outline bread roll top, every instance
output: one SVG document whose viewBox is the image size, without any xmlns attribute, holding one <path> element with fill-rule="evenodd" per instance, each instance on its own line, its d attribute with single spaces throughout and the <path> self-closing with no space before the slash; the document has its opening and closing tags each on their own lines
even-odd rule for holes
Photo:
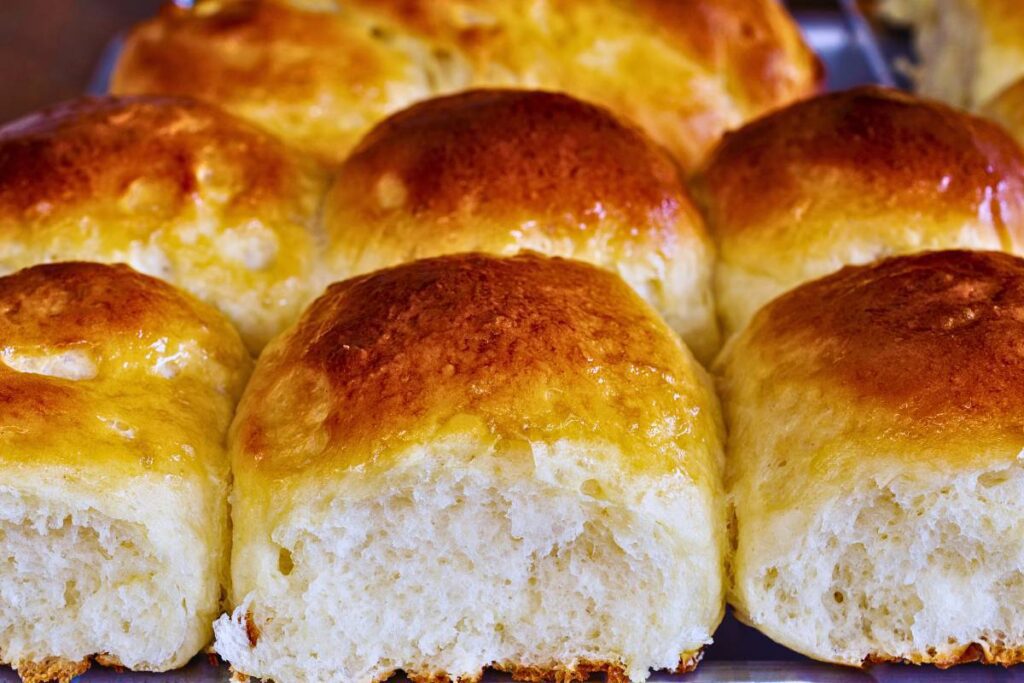
<svg viewBox="0 0 1024 683">
<path fill-rule="evenodd" d="M 224 470 L 223 437 L 252 363 L 236 331 L 218 312 L 158 280 L 140 274 L 123 265 L 65 262 L 28 268 L 0 279 L 0 422 L 10 427 L 0 430 L 0 459 L 6 466 L 60 464 L 72 471 L 101 465 L 110 478 L 149 470 L 180 475 Z"/>
<path fill-rule="evenodd" d="M 278 141 L 246 123 L 200 102 L 170 97 L 89 97 L 67 102 L 0 127 L 0 207 L 8 218 L 19 215 L 29 219 L 71 209 L 93 200 L 145 201 L 145 210 L 173 215 L 196 193 L 227 211 L 260 209 L 281 213 L 297 212 L 297 207 L 277 208 L 281 198 L 296 205 L 301 191 L 301 162 Z M 131 197 L 131 191 L 152 190 L 144 196 Z M 133 184 L 149 181 L 149 187 L 140 188 Z"/>
<path fill-rule="evenodd" d="M 1024 445 L 1024 417 L 1019 409 L 1024 383 L 1024 349 L 1019 341 L 1024 330 L 1024 260 L 998 252 L 946 251 L 891 258 L 870 266 L 850 267 L 792 290 L 763 308 L 720 360 L 727 403 L 741 410 L 785 411 L 786 400 L 773 401 L 757 387 L 771 387 L 770 396 L 799 395 L 811 409 L 798 409 L 787 429 L 762 412 L 765 429 L 779 449 L 766 446 L 765 452 L 782 453 L 786 440 L 800 437 L 813 440 L 815 450 L 793 448 L 792 453 L 823 459 L 810 463 L 799 456 L 782 465 L 785 472 L 807 467 L 838 467 L 845 455 L 857 451 L 853 466 L 872 468 L 866 461 L 876 461 L 898 469 L 916 463 L 953 463 L 966 468 L 983 464 L 985 458 L 1014 458 Z"/>
<path fill-rule="evenodd" d="M 901 235 L 909 229 L 926 241 L 933 231 L 951 229 L 943 216 L 973 217 L 977 230 L 1003 231 L 1006 245 L 1024 249 L 1024 156 L 1013 140 L 994 124 L 941 104 L 884 88 L 869 86 L 807 100 L 776 112 L 726 135 L 711 157 L 699 184 L 708 204 L 713 233 L 726 258 L 756 260 L 763 254 L 749 250 L 755 246 L 782 248 L 788 245 L 806 252 L 818 252 L 865 237 L 881 238 L 891 234 L 890 242 L 906 240 Z M 918 218 L 908 226 L 888 220 L 894 214 Z"/>
<path fill-rule="evenodd" d="M 434 232 L 487 246 L 487 242 L 507 243 L 523 232 L 535 231 L 555 240 L 568 237 L 576 242 L 628 249 L 630 244 L 648 242 L 656 249 L 670 250 L 680 241 L 707 242 L 701 221 L 670 159 L 651 144 L 640 132 L 618 121 L 610 112 L 565 95 L 541 91 L 477 90 L 422 102 L 383 121 L 362 140 L 336 175 L 327 209 L 331 239 L 363 243 L 367 237 L 385 239 L 389 248 L 411 249 L 408 232 Z M 392 225 L 396 218 L 405 225 Z"/>
<path fill-rule="evenodd" d="M 241 404 L 232 435 L 235 475 L 272 481 L 305 474 L 338 478 L 348 471 L 387 470 L 400 458 L 415 457 L 415 448 L 447 436 L 466 434 L 506 448 L 509 456 L 563 440 L 590 447 L 595 471 L 644 476 L 680 475 L 713 487 L 719 429 L 717 406 L 702 370 L 663 322 L 615 275 L 581 263 L 529 254 L 508 258 L 464 254 L 418 261 L 335 284 L 309 308 L 296 325 L 266 348 Z"/>
</svg>

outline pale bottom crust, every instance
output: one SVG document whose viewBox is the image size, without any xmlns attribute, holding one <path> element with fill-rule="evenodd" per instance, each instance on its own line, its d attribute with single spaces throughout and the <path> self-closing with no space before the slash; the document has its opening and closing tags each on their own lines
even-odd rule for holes
<svg viewBox="0 0 1024 683">
<path fill-rule="evenodd" d="M 862 667 L 878 664 L 890 663 L 920 665 L 933 665 L 940 669 L 946 669 L 962 664 L 977 663 L 1010 667 L 1024 662 L 1024 647 L 1011 647 L 987 643 L 975 642 L 960 648 L 943 652 L 931 651 L 905 657 L 896 657 L 885 654 L 871 654 L 862 662 Z"/>
<path fill-rule="evenodd" d="M 585 660 L 579 660 L 570 665 L 547 668 L 507 663 L 492 663 L 489 668 L 510 674 L 513 680 L 531 683 L 574 683 L 587 681 L 592 674 L 605 673 L 607 683 L 629 683 L 629 679 L 620 663 Z M 406 677 L 413 683 L 479 683 L 485 673 L 482 669 L 474 675 L 470 676 L 453 677 L 444 672 L 405 672 Z M 703 648 L 693 652 L 684 654 L 675 670 L 668 672 L 674 674 L 690 673 L 696 669 L 703 656 Z M 253 678 L 232 668 L 231 682 L 236 683 L 247 683 Z M 393 671 L 377 679 L 375 683 L 382 683 L 392 677 L 398 671 Z"/>
<path fill-rule="evenodd" d="M 96 654 L 78 661 L 52 656 L 39 661 L 20 661 L 13 667 L 24 683 L 70 683 L 73 679 L 89 670 L 93 661 L 102 666 L 121 670 L 124 666 L 118 658 L 108 654 Z"/>
</svg>

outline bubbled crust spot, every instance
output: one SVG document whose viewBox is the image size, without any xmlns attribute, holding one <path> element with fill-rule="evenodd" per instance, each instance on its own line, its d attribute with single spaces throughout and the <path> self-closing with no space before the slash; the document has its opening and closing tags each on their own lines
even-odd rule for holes
<svg viewBox="0 0 1024 683">
<path fill-rule="evenodd" d="M 1004 239 L 1024 249 L 1024 153 L 998 126 L 941 104 L 883 88 L 864 87 L 803 101 L 764 117 L 726 135 L 711 156 L 698 184 L 698 198 L 706 206 L 713 237 L 723 241 L 757 229 L 771 217 L 796 212 L 799 217 L 835 215 L 841 221 L 853 205 L 860 214 L 915 211 L 930 215 L 939 211 L 988 217 L 1008 234 Z M 795 219 L 786 230 L 798 233 L 802 222 Z"/>
<path fill-rule="evenodd" d="M 294 192 L 296 169 L 284 147 L 272 137 L 210 106 L 188 100 L 162 97 L 81 98 L 40 112 L 0 128 L 0 216 L 28 219 L 48 217 L 57 212 L 101 199 L 121 199 L 139 178 L 160 184 L 161 195 L 139 210 L 174 215 L 195 192 L 225 193 L 235 209 L 252 210 L 280 195 Z M 207 187 L 204 167 L 212 162 L 233 175 L 226 187 Z"/>
<path fill-rule="evenodd" d="M 333 285 L 306 312 L 295 327 L 266 349 L 244 398 L 234 427 L 235 471 L 256 470 L 271 478 L 323 467 L 334 470 L 370 464 L 386 469 L 394 455 L 410 445 L 426 443 L 446 431 L 481 427 L 495 438 L 515 441 L 571 439 L 609 444 L 606 463 L 632 472 L 659 475 L 681 471 L 705 482 L 703 453 L 717 440 L 717 422 L 700 371 L 662 321 L 616 276 L 583 263 L 528 254 L 504 259 L 472 253 L 415 261 Z M 269 399 L 279 406 L 274 412 L 261 409 Z"/>
<path fill-rule="evenodd" d="M 900 422 L 910 430 L 952 425 L 966 431 L 989 424 L 1019 432 L 1024 428 L 1021 406 L 1024 396 L 1024 260 L 997 252 L 943 251 L 888 259 L 871 266 L 847 267 L 834 274 L 794 289 L 761 310 L 744 336 L 747 344 L 792 381 L 803 381 L 818 386 L 835 385 L 860 399 L 905 419 Z"/>
<path fill-rule="evenodd" d="M 671 161 L 648 142 L 643 135 L 618 121 L 606 110 L 560 94 L 534 91 L 478 90 L 422 102 L 389 118 L 368 134 L 338 172 L 327 211 L 356 212 L 364 220 L 384 221 L 396 213 L 435 220 L 430 224 L 435 231 L 450 230 L 451 223 L 475 230 L 480 218 L 536 218 L 542 222 L 519 227 L 586 240 L 597 224 L 613 223 L 622 231 L 612 241 L 649 240 L 671 252 L 683 230 L 704 238 L 703 227 Z M 346 221 L 337 231 L 359 230 L 359 223 Z M 510 240 L 507 228 L 493 238 Z"/>
</svg>

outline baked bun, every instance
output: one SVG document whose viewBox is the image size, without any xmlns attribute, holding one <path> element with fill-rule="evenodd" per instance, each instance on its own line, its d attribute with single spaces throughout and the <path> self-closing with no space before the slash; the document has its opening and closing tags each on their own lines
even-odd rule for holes
<svg viewBox="0 0 1024 683">
<path fill-rule="evenodd" d="M 882 16 L 893 22 L 908 25 L 915 31 L 914 39 L 920 63 L 915 72 L 917 86 L 923 94 L 945 100 L 955 105 L 972 108 L 978 107 L 1024 75 L 1024 16 L 1020 0 L 881 0 L 879 7 Z"/>
<path fill-rule="evenodd" d="M 249 372 L 250 358 L 237 333 L 220 313 L 162 282 L 122 266 L 72 262 L 37 266 L 0 278 L 0 502 L 0 596 L 0 662 L 12 664 L 25 681 L 69 680 L 89 667 L 90 660 L 132 669 L 161 671 L 181 666 L 208 644 L 226 576 L 228 535 L 227 514 L 228 463 L 223 443 L 234 406 Z"/>
<path fill-rule="evenodd" d="M 214 102 L 265 127 L 296 146 L 338 162 L 374 122 L 420 99 L 473 87 L 512 86 L 561 90 L 600 103 L 637 123 L 691 169 L 722 132 L 755 115 L 816 91 L 822 79 L 820 64 L 802 40 L 795 24 L 777 0 L 555 0 L 543 4 L 528 0 L 367 0 L 306 2 L 279 0 L 201 0 L 193 10 L 168 5 L 159 16 L 138 26 L 130 33 L 112 78 L 114 93 L 187 95 Z"/>
<path fill-rule="evenodd" d="M 326 183 L 324 173 L 254 127 L 198 102 L 164 98 L 106 98 L 77 100 L 0 127 L 0 273 L 38 263 L 71 259 L 128 263 L 137 270 L 170 281 L 221 309 L 237 326 L 252 352 L 258 351 L 271 336 L 293 321 L 320 289 L 314 273 L 314 222 Z"/>
<path fill-rule="evenodd" d="M 1024 153 L 1011 137 L 994 124 L 937 103 L 883 88 L 869 87 L 818 97 L 776 112 L 726 136 L 711 157 L 696 188 L 720 256 L 716 272 L 715 295 L 725 333 L 737 332 L 766 301 L 802 282 L 834 271 L 844 265 L 866 263 L 888 255 L 947 248 L 989 249 L 1016 252 L 1024 251 Z"/>
<path fill-rule="evenodd" d="M 401 668 L 414 680 L 476 680 L 484 666 L 494 666 L 530 680 L 573 680 L 604 669 L 617 681 L 645 679 L 649 669 L 691 669 L 722 616 L 722 550 L 725 543 L 719 480 L 721 428 L 715 396 L 704 372 L 662 320 L 615 275 L 586 264 L 528 254 L 508 258 L 464 254 L 417 261 L 335 284 L 261 355 L 230 436 L 234 477 L 232 588 L 236 610 L 215 623 L 216 649 L 239 673 L 282 681 L 379 681 Z"/>
<path fill-rule="evenodd" d="M 1024 145 L 1024 77 L 1011 85 L 986 104 L 982 112 L 987 116 L 995 120 L 1014 136 L 1020 145 Z"/>
<path fill-rule="evenodd" d="M 784 645 L 820 660 L 853 665 L 889 660 L 948 666 L 974 660 L 1009 665 L 1024 660 L 1024 470 L 1020 459 L 1024 441 L 1024 353 L 1024 260 L 999 252 L 948 251 L 891 258 L 870 266 L 850 267 L 800 287 L 769 303 L 727 348 L 717 366 L 730 434 L 726 475 L 736 530 L 731 600 L 741 617 Z"/>
<path fill-rule="evenodd" d="M 430 100 L 395 115 L 375 127 L 338 171 L 323 210 L 331 274 L 338 280 L 419 258 L 457 252 L 482 251 L 510 255 L 524 249 L 586 261 L 616 271 L 662 314 L 702 360 L 709 360 L 720 344 L 710 286 L 714 255 L 702 221 L 670 159 L 637 131 L 619 122 L 607 111 L 561 94 L 513 90 L 481 90 Z"/>
</svg>

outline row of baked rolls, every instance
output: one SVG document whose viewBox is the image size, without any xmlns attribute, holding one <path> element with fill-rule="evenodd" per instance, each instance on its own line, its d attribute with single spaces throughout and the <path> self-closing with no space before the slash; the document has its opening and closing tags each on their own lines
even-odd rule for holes
<svg viewBox="0 0 1024 683">
<path fill-rule="evenodd" d="M 207 105 L 187 100 L 149 97 L 86 99 L 37 114 L 0 129 L 0 269 L 5 272 L 40 262 L 70 259 L 121 262 L 180 286 L 221 309 L 236 324 L 253 354 L 294 320 L 327 283 L 420 257 L 473 250 L 512 255 L 523 248 L 585 260 L 618 272 L 664 315 L 703 361 L 709 361 L 720 345 L 710 287 L 714 254 L 701 219 L 670 158 L 638 131 L 600 108 L 553 92 L 475 91 L 426 102 L 390 118 L 369 134 L 331 180 L 324 170 L 261 131 Z"/>
<path fill-rule="evenodd" d="M 69 679 L 95 661 L 134 669 L 163 670 L 179 666 L 208 643 L 224 586 L 230 585 L 235 612 L 216 623 L 217 649 L 240 672 L 278 681 L 376 681 L 400 668 L 416 679 L 474 679 L 489 665 L 531 680 L 561 680 L 606 670 L 613 680 L 643 680 L 651 669 L 692 669 L 723 615 L 725 523 L 721 485 L 722 425 L 710 380 L 670 328 L 618 276 L 586 264 L 529 254 L 505 258 L 468 254 L 423 260 L 335 284 L 261 355 L 228 436 L 233 474 L 231 580 L 226 577 L 228 478 L 224 433 L 251 363 L 241 341 L 222 315 L 170 286 L 123 266 L 77 263 L 36 266 L 0 279 L 0 536 L 0 660 L 13 664 L 26 682 Z"/>
<path fill-rule="evenodd" d="M 199 0 L 187 9 L 168 3 L 160 15 L 137 26 L 127 38 L 112 78 L 111 93 L 183 95 L 214 103 L 273 132 L 295 146 L 328 161 L 342 161 L 361 136 L 384 117 L 428 97 L 479 87 L 524 87 L 564 91 L 605 106 L 636 123 L 671 152 L 682 166 L 691 170 L 724 131 L 766 111 L 815 92 L 823 79 L 821 65 L 802 39 L 795 23 L 778 0 L 350 0 Z"/>
</svg>

